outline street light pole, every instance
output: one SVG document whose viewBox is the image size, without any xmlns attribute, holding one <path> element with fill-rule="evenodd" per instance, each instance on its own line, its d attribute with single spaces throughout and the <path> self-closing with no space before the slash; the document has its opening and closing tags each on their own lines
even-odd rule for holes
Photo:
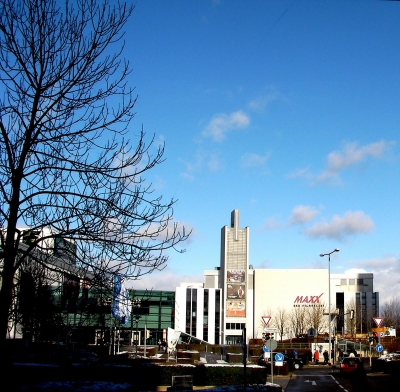
<svg viewBox="0 0 400 392">
<path fill-rule="evenodd" d="M 139 340 L 138 329 L 138 325 L 140 317 L 140 315 L 136 315 L 135 318 L 136 316 L 135 322 L 136 320 L 136 358 L 138 355 L 138 348 Z"/>
<path fill-rule="evenodd" d="M 136 337 L 135 341 L 136 345 L 136 358 L 138 354 L 139 335 L 138 334 L 138 325 L 141 315 L 139 314 L 140 312 L 141 304 L 141 300 L 139 299 L 133 299 L 132 302 L 131 322 L 131 330 L 132 328 L 132 317 L 134 312 L 133 311 L 135 307 L 135 312 L 136 332 Z"/>
<path fill-rule="evenodd" d="M 338 247 L 332 251 L 328 253 L 322 254 L 320 254 L 320 257 L 328 256 L 328 310 L 329 334 L 328 340 L 329 344 L 328 349 L 329 355 L 331 356 L 331 305 L 331 301 L 330 276 L 330 255 L 335 252 L 339 252 L 339 251 Z M 334 366 L 335 362 L 335 353 L 333 353 L 332 359 L 332 363 Z"/>
</svg>

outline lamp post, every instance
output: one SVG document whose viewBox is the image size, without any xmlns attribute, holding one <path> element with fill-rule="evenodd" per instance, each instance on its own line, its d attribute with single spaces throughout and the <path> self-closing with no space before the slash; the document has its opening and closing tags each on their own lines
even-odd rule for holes
<svg viewBox="0 0 400 392">
<path fill-rule="evenodd" d="M 138 324 L 140 319 L 140 315 L 135 315 L 136 327 L 136 358 L 138 354 L 139 335 L 138 334 Z"/>
<path fill-rule="evenodd" d="M 339 251 L 338 247 L 332 251 L 328 253 L 320 254 L 320 257 L 328 256 L 328 309 L 329 335 L 328 340 L 329 344 L 328 349 L 329 355 L 331 355 L 331 304 L 331 300 L 330 279 L 330 256 L 332 253 L 339 252 Z M 332 363 L 334 366 L 335 362 L 335 353 L 333 353 Z"/>
<path fill-rule="evenodd" d="M 139 299 L 133 299 L 132 302 L 131 322 L 131 329 L 132 327 L 132 318 L 134 313 L 133 308 L 135 308 L 135 313 L 136 331 L 136 358 L 137 356 L 138 347 L 139 341 L 138 328 L 138 324 L 141 316 L 140 316 L 139 312 L 140 313 L 141 304 L 141 300 Z"/>
</svg>

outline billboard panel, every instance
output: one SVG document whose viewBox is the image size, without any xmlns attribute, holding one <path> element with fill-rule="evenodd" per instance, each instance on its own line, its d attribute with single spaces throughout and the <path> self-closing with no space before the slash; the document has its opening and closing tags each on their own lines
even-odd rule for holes
<svg viewBox="0 0 400 392">
<path fill-rule="evenodd" d="M 241 282 L 245 282 L 245 270 L 227 270 L 227 282 L 236 282 L 240 283 Z"/>
<path fill-rule="evenodd" d="M 227 300 L 226 303 L 226 316 L 231 317 L 245 317 L 245 301 L 235 300 Z"/>
<path fill-rule="evenodd" d="M 245 284 L 236 284 L 238 283 L 232 284 L 228 283 L 227 286 L 227 298 L 230 299 L 245 299 Z"/>
</svg>

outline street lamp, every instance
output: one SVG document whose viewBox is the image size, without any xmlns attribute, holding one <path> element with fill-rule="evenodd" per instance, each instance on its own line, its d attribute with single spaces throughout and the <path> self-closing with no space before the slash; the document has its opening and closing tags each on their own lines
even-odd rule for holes
<svg viewBox="0 0 400 392">
<path fill-rule="evenodd" d="M 136 325 L 136 358 L 138 354 L 139 335 L 138 334 L 138 325 L 141 315 L 140 316 L 141 300 L 139 299 L 134 299 L 130 302 L 132 303 L 131 322 L 131 329 L 132 327 L 132 320 L 134 312 L 133 311 L 135 307 L 135 316 L 134 314 Z"/>
<path fill-rule="evenodd" d="M 331 355 L 331 309 L 330 311 L 331 304 L 331 300 L 330 279 L 330 256 L 332 253 L 339 252 L 339 251 L 338 247 L 332 251 L 328 253 L 320 254 L 320 257 L 328 256 L 328 303 L 329 331 L 329 339 L 328 337 L 329 344 L 328 349 L 329 355 Z M 332 363 L 334 366 L 335 360 L 335 353 L 333 353 Z"/>
</svg>

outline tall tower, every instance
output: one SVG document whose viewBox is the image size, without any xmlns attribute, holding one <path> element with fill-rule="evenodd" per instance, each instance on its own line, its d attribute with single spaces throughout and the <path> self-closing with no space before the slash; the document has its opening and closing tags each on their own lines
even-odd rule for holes
<svg viewBox="0 0 400 392">
<path fill-rule="evenodd" d="M 249 304 L 248 291 L 249 246 L 249 227 L 240 229 L 239 224 L 240 212 L 236 208 L 231 214 L 231 227 L 225 226 L 221 229 L 221 243 L 220 286 L 223 292 L 223 308 L 222 317 L 223 343 L 230 344 L 240 343 L 243 328 L 246 327 L 246 321 L 248 314 L 251 318 L 251 310 L 249 314 L 247 306 Z"/>
</svg>

